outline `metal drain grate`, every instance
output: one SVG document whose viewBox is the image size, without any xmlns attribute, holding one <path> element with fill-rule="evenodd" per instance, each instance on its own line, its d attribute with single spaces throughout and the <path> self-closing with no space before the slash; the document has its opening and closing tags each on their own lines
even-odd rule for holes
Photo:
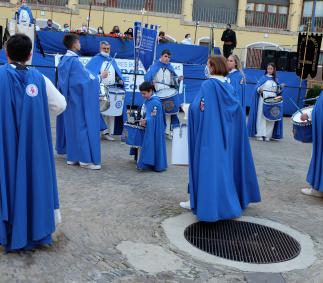
<svg viewBox="0 0 323 283">
<path fill-rule="evenodd" d="M 194 246 L 210 254 L 227 259 L 231 260 L 257 264 L 276 263 L 290 260 L 298 256 L 301 250 L 300 244 L 292 237 L 278 230 L 258 224 L 248 222 L 228 220 L 229 221 L 221 221 L 213 223 L 201 222 L 194 223 L 186 228 L 184 232 L 185 238 Z"/>
</svg>

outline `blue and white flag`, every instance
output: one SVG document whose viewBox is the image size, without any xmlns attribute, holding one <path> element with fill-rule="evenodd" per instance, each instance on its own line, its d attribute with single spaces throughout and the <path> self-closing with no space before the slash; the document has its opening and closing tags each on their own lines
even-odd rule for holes
<svg viewBox="0 0 323 283">
<path fill-rule="evenodd" d="M 135 60 L 140 60 L 146 70 L 149 68 L 154 61 L 156 52 L 157 40 L 157 35 L 158 27 L 152 25 L 151 24 L 149 28 L 147 23 L 145 26 L 146 27 L 142 27 L 140 22 L 135 22 L 134 30 L 134 34 Z"/>
</svg>

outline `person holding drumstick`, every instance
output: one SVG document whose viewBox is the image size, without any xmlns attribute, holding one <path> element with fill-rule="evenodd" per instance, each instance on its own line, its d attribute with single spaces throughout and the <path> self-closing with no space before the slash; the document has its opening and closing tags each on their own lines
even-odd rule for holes
<svg viewBox="0 0 323 283">
<path fill-rule="evenodd" d="M 171 54 L 169 50 L 163 50 L 160 59 L 151 66 L 145 76 L 144 80 L 153 84 L 157 92 L 164 89 L 173 88 L 178 88 L 180 82 L 184 79 L 183 75 L 178 77 L 173 67 L 170 62 Z M 166 115 L 166 122 L 167 124 L 166 129 L 166 133 L 171 139 L 171 132 L 173 127 L 180 124 L 177 114 L 172 115 Z"/>
<path fill-rule="evenodd" d="M 164 134 L 166 125 L 165 114 L 162 105 L 157 95 L 153 95 L 155 89 L 153 85 L 149 82 L 145 82 L 140 85 L 139 89 L 142 95 L 145 100 L 141 108 L 141 118 L 139 122 L 139 125 L 145 128 L 145 132 L 142 145 L 141 150 L 137 164 L 137 168 L 141 170 L 151 169 L 158 172 L 167 170 L 167 154 L 166 149 L 165 134 Z"/>
<path fill-rule="evenodd" d="M 274 63 L 269 63 L 267 66 L 265 75 L 260 78 L 256 86 L 252 104 L 251 104 L 248 122 L 248 131 L 250 137 L 255 137 L 259 141 L 264 141 L 268 142 L 272 139 L 283 139 L 283 118 L 279 121 L 270 121 L 265 118 L 263 111 L 263 104 L 265 98 L 273 97 L 277 96 L 278 89 L 278 85 L 276 77 L 276 67 Z"/>
<path fill-rule="evenodd" d="M 323 136 L 323 92 L 322 92 L 316 103 L 312 111 L 309 115 L 305 113 L 300 117 L 302 121 L 312 120 L 312 135 L 313 145 L 312 156 L 310 165 L 307 176 L 307 181 L 311 186 L 311 188 L 305 188 L 301 190 L 303 194 L 323 198 Z"/>
</svg>

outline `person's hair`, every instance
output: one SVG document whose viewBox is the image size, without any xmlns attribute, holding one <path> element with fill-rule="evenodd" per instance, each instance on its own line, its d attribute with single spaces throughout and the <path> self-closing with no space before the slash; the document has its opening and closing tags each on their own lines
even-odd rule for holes
<svg viewBox="0 0 323 283">
<path fill-rule="evenodd" d="M 52 19 L 48 19 L 47 22 L 53 22 Z"/>
<path fill-rule="evenodd" d="M 24 63 L 24 62 L 28 61 L 28 59 L 32 49 L 32 43 L 30 39 L 27 35 L 18 33 L 16 33 L 16 34 L 10 37 L 6 43 L 6 48 L 8 56 L 10 59 L 16 62 L 20 62 Z"/>
<path fill-rule="evenodd" d="M 211 55 L 213 56 L 209 56 L 208 60 L 210 67 L 210 74 L 212 75 L 216 75 L 225 76 L 229 73 L 227 64 L 226 59 L 224 56 L 220 55 Z"/>
<path fill-rule="evenodd" d="M 74 43 L 80 40 L 80 39 L 79 35 L 71 33 L 64 35 L 63 43 L 64 45 L 67 49 L 71 49 Z"/>
<path fill-rule="evenodd" d="M 65 23 L 63 26 L 64 28 L 69 27 L 69 24 Z"/>
<path fill-rule="evenodd" d="M 185 38 L 187 38 L 191 35 L 189 33 L 185 35 Z"/>
<path fill-rule="evenodd" d="M 100 26 L 97 28 L 97 31 L 98 33 L 100 28 L 104 34 L 104 32 L 103 28 L 104 27 Z"/>
<path fill-rule="evenodd" d="M 159 34 L 159 36 L 165 36 L 165 32 L 164 31 L 160 31 Z"/>
<path fill-rule="evenodd" d="M 119 25 L 118 27 L 117 25 L 113 27 L 112 32 L 112 33 L 116 32 L 117 29 L 119 33 L 120 31 Z"/>
<path fill-rule="evenodd" d="M 231 29 L 231 24 L 229 23 L 226 25 L 229 26 Z"/>
<path fill-rule="evenodd" d="M 139 90 L 142 91 L 147 91 L 147 92 L 151 91 L 155 92 L 155 88 L 153 84 L 149 82 L 146 81 L 144 82 L 139 86 Z"/>
<path fill-rule="evenodd" d="M 166 54 L 169 56 L 171 56 L 171 54 L 170 50 L 166 49 L 162 51 L 161 56 L 162 56 Z"/>
<path fill-rule="evenodd" d="M 241 62 L 239 58 L 236 54 L 232 54 L 227 58 L 232 57 L 233 57 L 233 58 L 235 62 L 235 67 L 238 71 L 239 70 L 243 77 L 243 80 L 246 81 L 246 78 L 244 73 L 243 70 Z"/>
<path fill-rule="evenodd" d="M 268 66 L 272 66 L 274 70 L 272 75 L 275 82 L 276 80 L 276 66 L 274 62 L 269 62 L 266 67 L 265 74 L 266 75 L 267 74 L 267 70 Z"/>
<path fill-rule="evenodd" d="M 100 46 L 105 45 L 110 46 L 110 43 L 107 41 L 100 41 Z"/>
</svg>

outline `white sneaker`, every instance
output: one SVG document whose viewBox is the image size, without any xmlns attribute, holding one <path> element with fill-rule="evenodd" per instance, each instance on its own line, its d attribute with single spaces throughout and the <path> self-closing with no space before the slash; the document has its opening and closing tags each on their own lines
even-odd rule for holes
<svg viewBox="0 0 323 283">
<path fill-rule="evenodd" d="M 256 140 L 259 141 L 263 141 L 263 138 L 261 137 L 257 137 Z"/>
<path fill-rule="evenodd" d="M 189 209 L 190 211 L 191 207 L 190 204 L 190 200 L 185 202 L 180 202 L 180 207 L 184 208 L 185 209 Z"/>
<path fill-rule="evenodd" d="M 266 142 L 270 142 L 270 138 L 267 138 L 266 136 L 265 140 Z"/>
<path fill-rule="evenodd" d="M 323 198 L 323 192 L 318 191 L 312 188 L 303 188 L 302 190 L 301 188 L 301 193 L 302 193 L 306 195 L 322 198 Z"/>
<path fill-rule="evenodd" d="M 112 136 L 108 134 L 105 134 L 101 137 L 105 140 L 114 141 L 114 138 Z"/>
<path fill-rule="evenodd" d="M 78 165 L 78 162 L 72 161 L 67 161 L 67 163 L 66 161 L 67 165 Z"/>
<path fill-rule="evenodd" d="M 96 165 L 92 163 L 84 163 L 80 162 L 80 167 L 87 169 L 94 170 L 99 170 L 101 169 L 101 165 Z"/>
</svg>

